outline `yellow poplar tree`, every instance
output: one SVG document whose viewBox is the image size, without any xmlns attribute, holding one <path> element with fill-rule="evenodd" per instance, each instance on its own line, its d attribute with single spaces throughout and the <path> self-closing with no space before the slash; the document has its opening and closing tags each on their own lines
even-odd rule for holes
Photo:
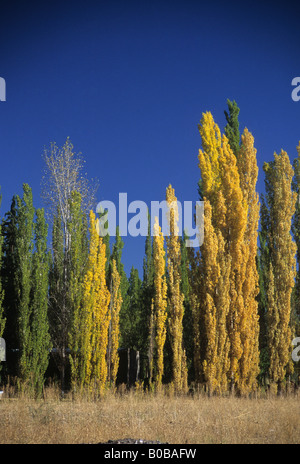
<svg viewBox="0 0 300 464">
<path fill-rule="evenodd" d="M 243 280 L 242 292 L 244 301 L 243 306 L 244 310 L 240 318 L 240 333 L 243 350 L 239 365 L 239 374 L 237 384 L 238 388 L 241 393 L 247 393 L 256 388 L 257 384 L 257 377 L 259 373 L 259 326 L 258 303 L 256 298 L 259 292 L 259 277 L 256 263 L 257 249 L 258 227 L 260 206 L 258 193 L 256 191 L 258 172 L 256 153 L 254 146 L 254 138 L 246 127 L 241 137 L 241 146 L 237 154 L 237 164 L 240 176 L 240 183 L 244 199 L 248 207 L 247 216 L 247 224 L 242 247 L 244 257 Z"/>
<path fill-rule="evenodd" d="M 166 238 L 167 246 L 167 259 L 169 279 L 169 322 L 173 359 L 172 366 L 174 387 L 176 391 L 185 391 L 187 388 L 187 372 L 185 354 L 183 347 L 183 326 L 182 324 L 184 312 L 184 296 L 180 289 L 181 277 L 180 269 L 181 263 L 181 252 L 179 239 L 178 218 L 178 207 L 174 189 L 169 185 L 166 190 L 166 197 L 168 208 L 169 237 Z"/>
<path fill-rule="evenodd" d="M 82 351 L 84 375 L 84 385 L 97 389 L 101 394 L 105 386 L 107 378 L 107 368 L 106 357 L 108 342 L 108 330 L 110 319 L 109 307 L 110 295 L 106 285 L 106 276 L 105 272 L 106 256 L 106 247 L 102 238 L 97 234 L 95 214 L 90 210 L 90 240 L 88 262 L 86 274 L 84 280 L 83 316 L 82 339 Z"/>
<path fill-rule="evenodd" d="M 224 240 L 224 251 L 227 256 L 227 260 L 231 262 L 230 270 L 229 307 L 229 313 L 227 319 L 227 329 L 230 342 L 230 381 L 233 388 L 238 380 L 238 369 L 243 350 L 240 329 L 240 319 L 244 311 L 243 286 L 245 275 L 244 237 L 247 223 L 247 203 L 244 198 L 240 183 L 240 178 L 236 158 L 230 147 L 227 137 L 221 133 L 210 112 L 203 114 L 199 128 L 202 139 L 202 146 L 203 150 L 199 150 L 198 156 L 202 182 L 201 186 L 204 197 L 210 202 L 212 209 L 212 225 L 216 232 L 220 231 Z"/>
<path fill-rule="evenodd" d="M 201 257 L 203 277 L 202 283 L 203 287 L 203 299 L 202 303 L 203 319 L 203 324 L 205 332 L 205 349 L 203 358 L 203 368 L 204 380 L 207 386 L 209 393 L 216 391 L 221 392 L 227 389 L 228 384 L 227 377 L 229 366 L 229 339 L 227 334 L 226 323 L 229 310 L 229 285 L 230 263 L 224 252 L 224 240 L 219 230 L 215 231 L 211 221 L 212 215 L 212 209 L 209 201 L 204 199 L 205 203 L 204 210 L 204 235 L 205 239 L 201 249 Z"/>
<path fill-rule="evenodd" d="M 164 370 L 164 364 L 163 351 L 166 338 L 167 301 L 167 286 L 165 272 L 165 260 L 164 239 L 156 216 L 154 226 L 153 249 L 154 280 L 154 303 L 155 317 L 156 337 L 155 337 L 157 356 L 156 374 L 155 379 L 157 387 L 160 388 L 162 384 L 162 378 Z"/>
<path fill-rule="evenodd" d="M 270 282 L 268 290 L 268 341 L 270 360 L 270 379 L 277 384 L 280 389 L 287 373 L 291 358 L 291 340 L 292 336 L 290 324 L 291 310 L 291 294 L 295 283 L 296 269 L 296 245 L 291 236 L 291 223 L 295 210 L 297 196 L 296 192 L 292 192 L 291 186 L 294 173 L 287 153 L 283 150 L 278 154 L 274 153 L 274 162 L 264 164 L 264 169 L 266 176 L 266 188 L 268 201 L 270 222 L 269 241 L 271 263 L 270 268 Z"/>
</svg>

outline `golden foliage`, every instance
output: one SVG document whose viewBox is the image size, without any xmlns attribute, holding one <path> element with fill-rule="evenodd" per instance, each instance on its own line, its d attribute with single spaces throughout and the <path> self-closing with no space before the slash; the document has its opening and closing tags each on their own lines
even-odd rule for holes
<svg viewBox="0 0 300 464">
<path fill-rule="evenodd" d="M 173 380 L 175 391 L 183 391 L 187 390 L 187 372 L 185 355 L 183 347 L 183 326 L 182 324 L 184 312 L 184 296 L 180 289 L 181 277 L 180 264 L 181 266 L 181 255 L 179 238 L 178 233 L 178 207 L 174 189 L 169 185 L 166 190 L 166 198 L 168 206 L 168 210 L 170 234 L 167 238 L 167 257 L 169 280 L 169 322 L 173 360 L 172 364 L 173 374 Z"/>
<path fill-rule="evenodd" d="M 264 167 L 273 195 L 270 207 L 270 233 L 271 263 L 268 294 L 268 320 L 269 326 L 268 341 L 270 357 L 270 366 L 269 371 L 271 379 L 279 384 L 284 380 L 291 357 L 291 330 L 290 326 L 291 306 L 291 295 L 296 274 L 296 244 L 292 241 L 291 230 L 291 221 L 294 214 L 297 195 L 291 188 L 292 179 L 294 174 L 289 158 L 286 152 L 282 150 L 279 155 L 274 153 L 274 163 L 265 163 Z"/>
<path fill-rule="evenodd" d="M 205 211 L 204 242 L 201 248 L 204 295 L 202 306 L 205 315 L 203 320 L 206 343 L 203 366 L 205 380 L 212 390 L 226 388 L 226 380 L 241 391 L 254 388 L 258 369 L 258 321 L 256 297 L 258 290 L 258 277 L 255 260 L 256 254 L 259 211 L 258 197 L 255 190 L 258 172 L 256 160 L 256 151 L 253 146 L 254 139 L 246 128 L 242 136 L 242 145 L 236 157 L 226 136 L 222 135 L 210 112 L 203 114 L 199 128 L 202 139 L 202 149 L 198 156 L 202 182 L 201 186 L 206 206 Z"/>
<path fill-rule="evenodd" d="M 167 301 L 167 286 L 165 272 L 165 260 L 164 239 L 156 216 L 154 227 L 153 253 L 154 275 L 154 299 L 155 317 L 156 335 L 155 339 L 157 352 L 157 356 L 156 383 L 158 388 L 160 388 L 162 383 L 162 378 L 164 370 L 164 366 L 163 351 L 166 338 Z"/>
<path fill-rule="evenodd" d="M 105 269 L 106 257 L 106 248 L 102 238 L 98 236 L 96 228 L 95 214 L 90 210 L 90 243 L 87 270 L 84 280 L 84 288 L 83 311 L 84 314 L 82 352 L 84 373 L 84 385 L 96 387 L 101 394 L 106 384 L 107 376 L 107 371 L 106 356 L 108 341 L 108 331 L 110 316 L 108 308 L 110 300 L 110 294 L 106 285 Z"/>
</svg>

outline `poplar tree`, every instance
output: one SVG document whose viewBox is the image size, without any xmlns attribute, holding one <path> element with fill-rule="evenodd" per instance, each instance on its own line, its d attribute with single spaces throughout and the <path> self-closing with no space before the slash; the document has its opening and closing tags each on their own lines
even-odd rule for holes
<svg viewBox="0 0 300 464">
<path fill-rule="evenodd" d="M 5 234 L 5 258 L 3 264 L 3 282 L 7 292 L 7 300 L 6 315 L 8 322 L 6 335 L 9 349 L 17 350 L 18 358 L 14 360 L 16 365 L 14 369 L 8 368 L 8 374 L 17 374 L 21 382 L 21 388 L 27 389 L 38 396 L 41 394 L 44 381 L 44 375 L 48 366 L 50 346 L 50 341 L 48 317 L 48 294 L 49 254 L 47 248 L 47 226 L 42 208 L 37 210 L 33 206 L 32 191 L 28 184 L 23 184 L 23 198 L 17 196 L 13 198 L 11 209 L 4 224 Z"/>
<path fill-rule="evenodd" d="M 240 139 L 239 122 L 238 118 L 240 110 L 235 101 L 231 101 L 227 98 L 228 111 L 230 112 L 224 111 L 227 123 L 224 130 L 225 134 L 229 141 L 230 146 L 235 156 L 238 156 L 239 151 L 240 147 Z"/>
<path fill-rule="evenodd" d="M 248 205 L 244 198 L 240 183 L 240 177 L 237 165 L 237 159 L 230 147 L 228 139 L 225 135 L 221 135 L 220 129 L 214 121 L 210 112 L 204 114 L 199 127 L 203 149 L 199 151 L 199 166 L 201 171 L 202 189 L 205 200 L 209 200 L 212 207 L 212 225 L 217 233 L 218 230 L 224 239 L 225 253 L 231 263 L 230 272 L 230 282 L 229 297 L 230 303 L 227 321 L 227 329 L 230 341 L 230 381 L 232 389 L 236 386 L 238 377 L 239 364 L 243 351 L 240 329 L 241 319 L 245 311 L 242 290 L 245 279 L 246 259 L 244 252 L 245 242 L 244 238 L 246 229 Z"/>
<path fill-rule="evenodd" d="M 155 341 L 157 356 L 155 378 L 155 382 L 158 389 L 160 389 L 162 384 L 162 379 L 164 371 L 164 358 L 163 354 L 166 337 L 167 302 L 167 286 L 165 272 L 166 265 L 165 261 L 164 238 L 159 225 L 157 217 L 156 216 L 154 226 L 153 249 L 154 279 L 154 297 L 153 301 L 154 309 L 155 331 Z"/>
<path fill-rule="evenodd" d="M 268 235 L 269 237 L 269 214 L 264 195 L 261 193 L 260 200 L 261 198 L 260 219 L 260 229 L 258 234 L 259 238 L 259 247 L 257 257 L 257 267 L 259 278 L 258 310 L 259 320 L 259 340 L 260 362 L 260 381 L 263 383 L 268 376 L 269 368 L 269 359 L 267 335 L 267 323 L 268 301 L 267 295 L 269 283 L 270 259 L 270 253 Z"/>
<path fill-rule="evenodd" d="M 83 280 L 85 273 L 88 250 L 87 230 L 86 217 L 82 209 L 81 200 L 81 195 L 77 192 L 72 192 L 70 200 L 70 220 L 68 224 L 68 228 L 70 235 L 71 243 L 69 256 L 70 262 L 68 266 L 69 272 L 68 280 L 69 284 L 68 296 L 69 300 L 68 305 L 71 310 L 72 319 L 70 321 L 70 326 L 68 336 L 68 346 L 70 350 L 71 380 L 74 388 L 80 381 L 80 371 L 79 367 L 80 349 L 80 342 L 82 326 L 83 284 Z"/>
<path fill-rule="evenodd" d="M 121 345 L 126 345 L 126 334 L 130 329 L 130 317 L 128 313 L 129 309 L 128 283 L 128 279 L 126 274 L 122 260 L 122 252 L 124 245 L 124 243 L 120 235 L 119 226 L 116 226 L 116 237 L 112 247 L 111 262 L 115 259 L 117 270 L 121 279 L 120 284 L 120 288 L 122 300 L 122 304 L 120 312 L 120 331 L 121 337 L 120 341 Z M 109 277 L 109 281 L 110 283 L 112 270 L 110 265 Z"/>
<path fill-rule="evenodd" d="M 32 279 L 32 269 L 33 265 L 32 261 L 33 249 L 34 215 L 35 213 L 33 205 L 31 188 L 27 184 L 23 184 L 23 198 L 17 197 L 19 210 L 18 225 L 18 231 L 16 243 L 18 256 L 18 272 L 16 280 L 18 288 L 18 300 L 19 304 L 18 315 L 18 331 L 20 352 L 19 371 L 19 376 L 24 383 L 30 381 L 31 371 L 31 362 L 30 358 L 32 351 L 33 345 L 30 322 L 31 322 L 31 310 L 30 303 Z"/>
<path fill-rule="evenodd" d="M 257 251 L 259 212 L 260 211 L 259 198 L 256 189 L 258 170 L 256 155 L 256 150 L 254 147 L 254 138 L 246 127 L 241 137 L 241 145 L 237 155 L 237 162 L 240 178 L 240 184 L 244 199 L 247 205 L 247 224 L 244 239 L 243 249 L 244 261 L 244 272 L 245 278 L 242 287 L 242 295 L 244 302 L 244 310 L 241 316 L 240 324 L 241 342 L 243 347 L 243 351 L 239 365 L 238 388 L 241 393 L 246 393 L 256 388 L 259 371 L 259 321 L 257 297 L 259 292 L 259 278 L 256 261 Z"/>
<path fill-rule="evenodd" d="M 110 312 L 109 337 L 108 340 L 108 379 L 111 385 L 115 386 L 118 370 L 119 363 L 119 359 L 118 352 L 120 335 L 119 320 L 120 311 L 122 303 L 122 299 L 120 287 L 121 280 L 117 269 L 115 260 L 112 260 L 111 266 L 112 270 L 111 275 L 110 300 L 110 306 L 109 304 Z"/>
<path fill-rule="evenodd" d="M 106 357 L 108 345 L 108 334 L 110 318 L 109 306 L 110 300 L 110 294 L 106 284 L 106 274 L 105 270 L 106 258 L 106 248 L 102 238 L 97 235 L 95 215 L 91 209 L 90 214 L 90 226 L 89 230 L 90 234 L 89 252 L 86 273 L 84 277 L 83 314 L 82 343 L 81 341 L 82 365 L 82 386 L 86 386 L 90 388 L 94 388 L 101 394 L 105 387 L 107 379 L 107 364 Z"/>
<path fill-rule="evenodd" d="M 269 286 L 267 295 L 268 307 L 267 319 L 268 325 L 268 345 L 270 361 L 269 374 L 272 381 L 281 389 L 287 373 L 291 371 L 291 341 L 292 337 L 291 326 L 291 295 L 296 274 L 296 263 L 295 256 L 297 248 L 292 239 L 291 232 L 292 218 L 295 212 L 295 206 L 297 195 L 291 188 L 294 173 L 287 153 L 283 150 L 278 154 L 274 153 L 274 161 L 264 164 L 269 222 L 270 226 L 268 235 L 270 254 Z"/>
<path fill-rule="evenodd" d="M 168 215 L 170 234 L 166 239 L 167 245 L 167 261 L 169 289 L 169 323 L 171 339 L 172 355 L 172 375 L 174 386 L 176 391 L 185 391 L 187 388 L 187 379 L 186 356 L 183 346 L 183 334 L 184 296 L 181 290 L 181 256 L 180 243 L 178 233 L 178 211 L 177 200 L 174 190 L 170 184 L 166 190 L 166 197 L 168 208 Z"/>
<path fill-rule="evenodd" d="M 94 182 L 89 182 L 83 172 L 84 160 L 80 154 L 74 152 L 74 147 L 68 137 L 63 146 L 59 148 L 55 143 L 51 143 L 49 148 L 44 150 L 45 172 L 43 179 L 43 194 L 52 227 L 53 265 L 51 270 L 50 305 L 49 309 L 54 348 L 56 348 L 56 361 L 60 371 L 62 391 L 64 389 L 67 364 L 69 360 L 69 351 L 70 334 L 73 330 L 71 324 L 75 321 L 74 316 L 75 293 L 81 293 L 79 287 L 74 294 L 73 284 L 77 279 L 73 276 L 73 283 L 69 282 L 72 277 L 72 256 L 74 249 L 72 242 L 72 235 L 76 229 L 73 223 L 75 211 L 72 207 L 74 200 L 72 196 L 75 192 L 80 195 L 81 207 L 87 219 L 90 208 L 95 206 L 95 194 L 97 187 Z"/>
<path fill-rule="evenodd" d="M 149 362 L 152 362 L 153 348 L 153 330 L 151 331 L 151 327 L 153 327 L 152 301 L 154 297 L 154 278 L 153 255 L 153 244 L 151 230 L 151 218 L 148 211 L 148 231 L 145 243 L 145 253 L 143 261 L 143 280 L 141 288 L 141 305 L 142 309 L 140 330 L 141 338 L 141 349 L 144 353 L 148 353 Z"/>
<path fill-rule="evenodd" d="M 141 350 L 143 346 L 143 334 L 147 325 L 145 320 L 142 319 L 142 315 L 143 313 L 141 308 L 142 304 L 142 292 L 141 288 L 142 284 L 138 274 L 138 270 L 132 266 L 129 277 L 128 282 L 129 286 L 127 295 L 129 300 L 128 307 L 128 330 L 124 333 L 122 338 L 125 346 L 137 350 Z"/>
<path fill-rule="evenodd" d="M 201 351 L 203 346 L 203 335 L 202 328 L 203 310 L 202 312 L 204 291 L 202 263 L 201 256 L 199 250 L 195 251 L 193 248 L 189 248 L 188 253 L 190 266 L 188 271 L 190 290 L 190 294 L 189 299 L 191 308 L 192 320 L 193 350 L 193 356 L 194 378 L 196 383 L 199 384 L 202 379 L 202 355 Z"/>
<path fill-rule="evenodd" d="M 46 222 L 43 209 L 36 209 L 36 221 L 34 225 L 35 247 L 33 255 L 32 271 L 31 302 L 31 315 L 30 319 L 32 350 L 30 357 L 31 371 L 31 380 L 32 386 L 37 396 L 41 395 L 45 379 L 44 377 L 49 363 L 49 356 L 51 345 L 49 329 L 48 310 L 48 296 L 49 278 L 50 256 L 47 245 L 48 230 L 48 226 Z"/>
<path fill-rule="evenodd" d="M 67 362 L 68 335 L 70 326 L 67 309 L 67 301 L 66 280 L 64 276 L 64 261 L 65 259 L 63 230 L 61 226 L 61 219 L 59 209 L 57 209 L 57 215 L 53 218 L 52 239 L 52 258 L 49 277 L 49 308 L 48 312 L 49 316 L 50 332 L 55 355 L 54 359 L 60 373 L 61 390 L 64 391 L 65 381 L 65 373 Z"/>
<path fill-rule="evenodd" d="M 19 267 L 18 266 L 17 240 L 18 228 L 18 211 L 17 196 L 15 195 L 12 199 L 10 210 L 5 215 L 2 226 L 3 241 L 2 270 L 1 268 L 2 285 L 4 296 L 3 305 L 6 322 L 3 336 L 6 342 L 7 354 L 7 359 L 5 365 L 6 374 L 15 377 L 18 375 L 18 368 L 19 364 L 18 360 L 20 351 L 19 352 L 18 319 L 18 289 L 16 280 Z M 18 356 L 11 357 L 12 352 Z"/>
<path fill-rule="evenodd" d="M 294 290 L 293 295 L 293 316 L 295 323 L 296 336 L 300 336 L 300 272 L 299 268 L 300 262 L 300 140 L 296 150 L 298 154 L 293 163 L 294 173 L 294 180 L 292 184 L 292 188 L 297 195 L 296 208 L 292 224 L 292 231 L 293 235 L 297 248 L 296 258 L 298 266 L 296 277 Z"/>
<path fill-rule="evenodd" d="M 240 362 L 240 371 L 238 377 L 238 388 L 240 392 L 246 392 L 256 387 L 256 378 L 259 372 L 259 346 L 258 337 L 259 331 L 257 298 L 259 286 L 259 278 L 256 264 L 259 211 L 258 196 L 256 189 L 258 170 L 253 136 L 246 127 L 241 137 L 240 136 L 238 115 L 240 110 L 235 101 L 227 100 L 229 113 L 225 112 L 227 123 L 225 127 L 225 133 L 229 141 L 230 146 L 237 159 L 237 163 L 240 179 L 240 184 L 244 198 L 248 206 L 247 221 L 247 228 L 245 234 L 243 248 L 244 263 L 243 270 L 243 274 L 247 273 L 248 279 L 244 278 L 244 283 L 242 287 L 242 295 L 244 302 L 244 310 L 241 316 L 240 324 L 241 340 L 243 348 L 243 353 Z"/>
<path fill-rule="evenodd" d="M 181 254 L 181 263 L 180 267 L 181 281 L 180 287 L 182 292 L 184 296 L 184 300 L 183 302 L 184 306 L 183 325 L 183 344 L 185 348 L 186 352 L 186 357 L 188 373 L 190 380 L 193 376 L 193 355 L 194 351 L 193 336 L 191 336 L 191 327 L 193 326 L 193 322 L 191 304 L 190 298 L 191 296 L 191 289 L 189 275 L 190 266 L 189 255 L 188 249 L 186 245 L 186 241 L 188 238 L 184 230 L 183 236 L 180 240 Z"/>
<path fill-rule="evenodd" d="M 197 365 L 203 366 L 203 376 L 209 393 L 226 391 L 228 387 L 228 377 L 230 365 L 229 353 L 230 351 L 230 342 L 227 327 L 227 319 L 229 316 L 229 300 L 230 281 L 229 279 L 231 266 L 230 259 L 225 252 L 225 244 L 224 239 L 221 233 L 212 226 L 212 209 L 209 201 L 205 199 L 204 222 L 204 229 L 205 239 L 201 248 L 201 268 L 203 275 L 201 282 L 203 287 L 202 292 L 203 301 L 200 301 L 202 316 L 201 324 L 199 329 L 201 336 L 202 344 L 201 355 L 198 355 L 203 362 Z"/>
</svg>

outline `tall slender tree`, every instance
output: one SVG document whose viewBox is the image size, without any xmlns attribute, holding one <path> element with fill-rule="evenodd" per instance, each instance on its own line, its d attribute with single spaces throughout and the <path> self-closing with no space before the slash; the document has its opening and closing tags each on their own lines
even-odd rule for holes
<svg viewBox="0 0 300 464">
<path fill-rule="evenodd" d="M 2 271 L 2 280 L 7 291 L 6 305 L 6 315 L 8 322 L 7 332 L 6 333 L 10 357 L 12 352 L 17 352 L 18 357 L 14 359 L 15 367 L 8 366 L 7 375 L 17 375 L 21 381 L 21 387 L 30 389 L 32 393 L 40 396 L 44 382 L 44 375 L 48 365 L 50 345 L 49 327 L 47 311 L 48 307 L 48 290 L 49 256 L 47 249 L 47 226 L 42 209 L 35 210 L 33 204 L 32 191 L 28 184 L 23 184 L 23 198 L 17 196 L 13 198 L 11 209 L 4 222 L 5 238 L 4 248 L 5 252 Z"/>
<path fill-rule="evenodd" d="M 138 270 L 132 266 L 129 277 L 128 281 L 129 285 L 127 294 L 129 298 L 128 311 L 128 328 L 122 337 L 124 346 L 137 350 L 141 350 L 143 346 L 143 341 L 142 336 L 145 322 L 142 318 L 142 312 L 141 307 L 142 303 L 141 292 L 141 281 L 139 277 Z"/>
<path fill-rule="evenodd" d="M 167 286 L 165 273 L 166 269 L 164 245 L 164 238 L 157 218 L 155 218 L 154 230 L 153 251 L 154 273 L 154 300 L 153 298 L 155 317 L 155 339 L 157 358 L 155 378 L 155 382 L 158 389 L 160 389 L 162 384 L 162 379 L 164 371 L 164 358 L 163 354 L 166 337 L 167 302 Z"/>
<path fill-rule="evenodd" d="M 200 134 L 202 138 L 202 149 L 198 156 L 202 182 L 202 191 L 205 199 L 209 201 L 212 207 L 212 224 L 216 231 L 220 231 L 225 243 L 225 251 L 231 263 L 230 276 L 230 301 L 229 314 L 227 320 L 227 329 L 230 341 L 230 380 L 232 388 L 236 386 L 238 377 L 239 363 L 243 352 L 243 348 L 240 331 L 241 318 L 245 311 L 242 290 L 245 279 L 245 260 L 244 249 L 245 243 L 244 239 L 247 221 L 247 205 L 241 188 L 236 156 L 234 154 L 225 135 L 221 136 L 220 129 L 214 121 L 210 112 L 204 114 L 199 127 Z"/>
<path fill-rule="evenodd" d="M 45 379 L 45 375 L 49 362 L 49 356 L 51 345 L 49 329 L 48 310 L 48 296 L 49 278 L 50 256 L 47 245 L 48 230 L 48 226 L 46 222 L 43 209 L 36 209 L 36 221 L 34 225 L 35 249 L 33 254 L 31 295 L 31 315 L 30 320 L 32 349 L 31 356 L 31 380 L 32 386 L 37 396 L 41 395 Z"/>
<path fill-rule="evenodd" d="M 68 347 L 70 351 L 71 377 L 71 381 L 75 389 L 80 381 L 80 343 L 82 327 L 83 284 L 86 267 L 88 250 L 88 243 L 86 217 L 82 209 L 81 202 L 81 195 L 77 192 L 72 192 L 70 200 L 70 220 L 68 225 L 71 241 L 69 257 L 70 261 L 68 266 L 69 272 L 68 280 L 69 284 L 68 296 L 69 300 L 68 305 L 71 311 L 72 317 L 68 334 Z"/>
<path fill-rule="evenodd" d="M 190 266 L 188 249 L 186 245 L 186 241 L 188 238 L 184 230 L 183 236 L 180 240 L 181 254 L 181 263 L 180 268 L 181 280 L 180 287 L 181 291 L 184 296 L 184 300 L 183 302 L 184 306 L 183 325 L 183 345 L 186 351 L 186 357 L 188 373 L 188 376 L 190 380 L 193 378 L 193 357 L 194 349 L 193 338 L 191 335 L 191 327 L 193 326 L 193 322 L 191 304 L 190 298 L 191 296 L 191 289 L 189 277 Z"/>
<path fill-rule="evenodd" d="M 90 238 L 89 253 L 86 273 L 84 279 L 83 316 L 82 341 L 81 343 L 82 365 L 82 386 L 94 387 L 101 395 L 105 387 L 107 380 L 107 364 L 106 357 L 108 345 L 108 334 L 110 318 L 109 304 L 110 302 L 110 294 L 106 284 L 106 274 L 105 270 L 106 258 L 106 248 L 102 238 L 97 235 L 95 215 L 91 209 L 90 216 Z"/>
<path fill-rule="evenodd" d="M 152 301 L 154 297 L 154 276 L 153 253 L 153 244 L 151 226 L 151 218 L 148 211 L 148 231 L 145 243 L 145 253 L 143 263 L 143 280 L 141 290 L 141 306 L 142 310 L 140 327 L 141 341 L 141 350 L 148 355 L 150 363 L 152 363 L 153 351 L 153 330 L 149 330 L 154 327 L 153 320 Z"/>
<path fill-rule="evenodd" d="M 278 154 L 274 153 L 274 161 L 264 164 L 269 222 L 270 227 L 268 236 L 270 253 L 269 288 L 267 293 L 268 311 L 267 315 L 268 329 L 268 344 L 270 363 L 269 372 L 271 380 L 278 385 L 279 391 L 287 374 L 291 369 L 291 295 L 296 274 L 296 263 L 295 256 L 297 249 L 296 245 L 292 238 L 291 232 L 292 218 L 295 212 L 295 205 L 297 197 L 296 192 L 292 192 L 292 180 L 294 173 L 287 153 L 283 150 Z"/>
<path fill-rule="evenodd" d="M 243 353 L 240 362 L 240 371 L 238 377 L 237 385 L 240 392 L 245 392 L 255 388 L 259 367 L 258 335 L 259 333 L 257 297 L 259 286 L 259 279 L 256 264 L 259 211 L 258 196 L 256 189 L 258 170 L 253 136 L 246 127 L 241 137 L 240 135 L 238 118 L 240 110 L 235 101 L 227 100 L 229 113 L 225 112 L 227 123 L 225 127 L 225 133 L 229 141 L 230 146 L 237 159 L 237 163 L 240 179 L 240 185 L 243 193 L 244 199 L 248 207 L 247 220 L 247 228 L 245 234 L 243 247 L 244 265 L 240 272 L 247 273 L 248 278 L 243 277 L 242 294 L 244 311 L 241 315 L 240 325 L 241 341 L 243 348 Z M 252 337 L 250 333 L 252 330 Z"/>
<path fill-rule="evenodd" d="M 187 389 L 187 379 L 186 356 L 183 346 L 183 335 L 184 295 L 181 290 L 181 254 L 179 237 L 178 220 L 179 221 L 177 200 L 174 189 L 169 185 L 166 190 L 166 199 L 168 206 L 168 214 L 170 234 L 166 239 L 167 245 L 167 261 L 168 271 L 169 293 L 169 325 L 171 338 L 172 356 L 172 377 L 176 391 L 183 391 Z"/>
<path fill-rule="evenodd" d="M 15 378 L 18 374 L 19 358 L 20 349 L 19 351 L 18 320 L 18 289 L 16 280 L 19 267 L 18 264 L 17 241 L 18 227 L 18 207 L 17 196 L 15 195 L 12 200 L 10 210 L 5 215 L 2 226 L 3 240 L 3 251 L 1 275 L 2 279 L 2 287 L 4 291 L 4 298 L 3 305 L 6 322 L 5 328 L 3 336 L 6 342 L 7 353 L 5 367 L 5 374 Z"/>
<path fill-rule="evenodd" d="M 300 140 L 297 149 L 298 154 L 294 161 L 293 166 L 295 175 L 294 176 L 294 180 L 292 185 L 293 189 L 297 195 L 296 208 L 295 213 L 293 218 L 292 229 L 293 236 L 297 247 L 297 252 L 296 257 L 298 266 L 297 271 L 294 290 L 293 295 L 293 316 L 295 323 L 296 336 L 300 336 L 300 271 L 299 267 L 300 263 Z"/>
<path fill-rule="evenodd" d="M 31 315 L 30 298 L 31 294 L 32 262 L 33 251 L 34 217 L 35 211 L 34 211 L 31 188 L 27 184 L 23 184 L 23 198 L 18 197 L 19 214 L 18 227 L 18 231 L 16 243 L 17 247 L 19 271 L 17 277 L 19 307 L 18 316 L 18 332 L 20 343 L 20 353 L 19 376 L 23 382 L 29 382 L 31 374 L 31 362 L 30 358 L 33 346 L 30 322 L 31 322 Z"/>
<path fill-rule="evenodd" d="M 116 237 L 112 247 L 111 262 L 115 260 L 118 273 L 120 277 L 120 288 L 122 300 L 122 304 L 120 312 L 120 333 L 121 337 L 120 340 L 121 346 L 126 346 L 126 334 L 130 329 L 129 301 L 128 290 L 129 285 L 127 276 L 124 267 L 122 260 L 122 252 L 124 245 L 124 243 L 120 235 L 119 226 L 116 226 Z M 109 283 L 111 280 L 112 269 L 110 265 L 109 278 Z M 110 283 L 107 284 L 110 286 Z"/>
<path fill-rule="evenodd" d="M 242 287 L 243 306 L 244 310 L 241 315 L 240 324 L 241 342 L 243 347 L 243 351 L 239 365 L 239 374 L 237 382 L 238 388 L 241 393 L 246 393 L 256 388 L 259 371 L 259 321 L 257 296 L 259 292 L 259 278 L 256 260 L 257 252 L 258 232 L 259 212 L 260 208 L 258 195 L 256 188 L 258 173 L 258 169 L 256 155 L 256 150 L 254 147 L 254 138 L 246 127 L 241 137 L 241 146 L 237 153 L 237 163 L 240 179 L 240 184 L 242 191 L 244 200 L 247 205 L 247 224 L 245 233 L 243 246 L 244 264 L 244 281 Z"/>
<path fill-rule="evenodd" d="M 122 299 L 120 287 L 121 280 L 117 269 L 115 260 L 112 260 L 111 266 L 112 268 L 111 278 L 110 295 L 110 318 L 107 355 L 108 361 L 107 360 L 108 368 L 108 379 L 111 385 L 114 387 L 116 382 L 119 364 L 119 358 L 118 353 L 120 333 L 119 320 L 119 316 L 122 303 Z"/>
<path fill-rule="evenodd" d="M 75 213 L 72 196 L 76 192 L 80 196 L 81 206 L 87 218 L 89 209 L 95 206 L 95 193 L 97 186 L 88 180 L 83 174 L 83 167 L 84 161 L 81 155 L 74 152 L 74 147 L 68 137 L 65 143 L 60 149 L 55 143 L 51 143 L 49 148 L 44 150 L 45 172 L 43 179 L 43 196 L 46 203 L 53 236 L 52 242 L 53 248 L 53 268 L 51 272 L 50 305 L 50 321 L 57 321 L 52 326 L 53 343 L 56 349 L 56 358 L 60 373 L 62 390 L 64 390 L 66 369 L 69 358 L 68 352 L 69 346 L 69 337 L 72 330 L 72 324 L 74 320 L 74 298 L 70 294 L 72 286 L 70 282 L 72 274 L 72 256 L 74 248 L 72 244 L 73 225 Z"/>
</svg>

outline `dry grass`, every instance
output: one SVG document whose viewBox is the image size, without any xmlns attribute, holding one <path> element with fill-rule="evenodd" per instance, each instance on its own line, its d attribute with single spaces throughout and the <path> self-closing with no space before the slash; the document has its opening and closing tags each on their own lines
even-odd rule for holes
<svg viewBox="0 0 300 464">
<path fill-rule="evenodd" d="M 173 395 L 159 394 L 145 394 L 141 392 L 121 394 L 107 394 L 103 399 L 96 401 L 89 401 L 83 398 L 73 400 L 69 397 L 59 401 L 56 393 L 51 390 L 46 391 L 45 399 L 37 401 L 26 398 L 1 398 L 0 403 L 1 426 L 0 431 L 0 443 L 96 443 L 114 439 L 130 437 L 167 442 L 171 444 L 223 443 L 300 443 L 300 416 L 299 397 L 295 396 L 250 399 L 227 397 L 209 397 L 202 395 L 177 397 Z"/>
</svg>

